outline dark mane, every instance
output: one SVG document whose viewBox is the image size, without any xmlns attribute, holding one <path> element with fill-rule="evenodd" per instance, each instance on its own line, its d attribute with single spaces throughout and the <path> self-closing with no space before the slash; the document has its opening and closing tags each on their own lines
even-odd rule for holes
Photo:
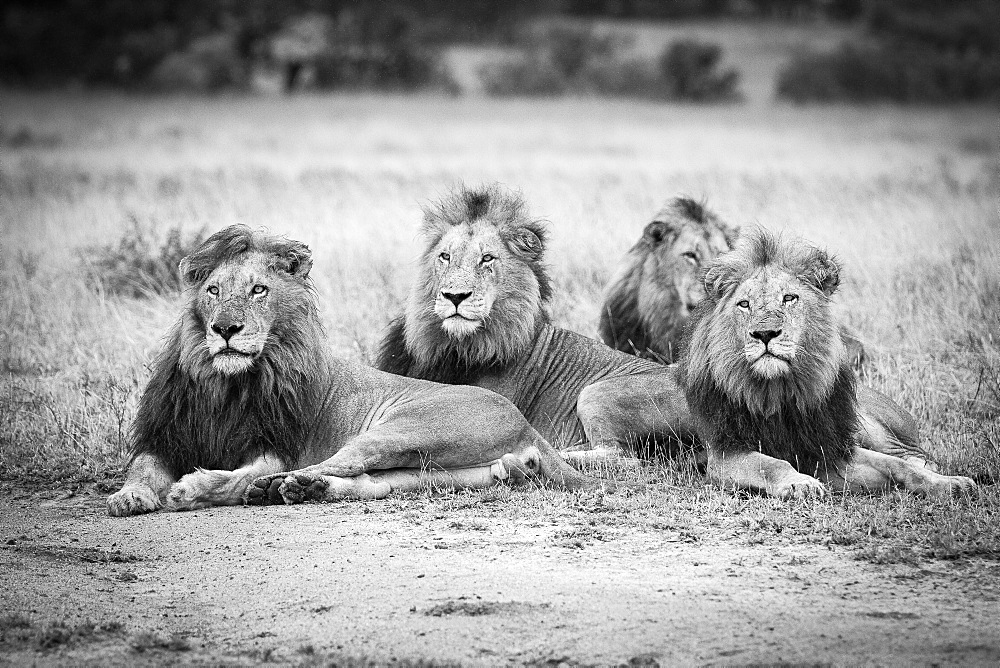
<svg viewBox="0 0 1000 668">
<path fill-rule="evenodd" d="M 790 462 L 801 472 L 814 475 L 819 468 L 849 459 L 858 425 L 855 388 L 856 378 L 849 365 L 843 364 L 840 369 L 829 396 L 824 402 L 810 410 L 802 410 L 794 403 L 784 404 L 780 411 L 768 417 L 753 413 L 745 404 L 733 400 L 714 380 L 710 373 L 701 374 L 684 388 L 688 404 L 699 425 L 699 432 L 721 453 L 755 451 Z M 762 385 L 757 391 L 767 392 L 768 388 Z"/>
<path fill-rule="evenodd" d="M 500 372 L 505 367 L 504 363 L 494 361 L 484 364 L 471 364 L 454 349 L 445 349 L 445 353 L 435 358 L 435 364 L 430 367 L 418 365 L 406 344 L 406 325 L 405 316 L 401 315 L 391 320 L 380 342 L 374 366 L 380 370 L 398 375 L 409 376 L 446 384 L 475 384 L 477 379 L 490 372 Z M 536 323 L 536 330 L 549 322 L 548 316 L 543 313 Z"/>
<path fill-rule="evenodd" d="M 146 452 L 160 457 L 176 477 L 200 468 L 232 470 L 263 454 L 274 454 L 291 466 L 308 446 L 329 386 L 331 370 L 312 285 L 305 273 L 284 278 L 286 294 L 264 350 L 249 371 L 232 377 L 215 372 L 204 344 L 205 325 L 196 308 L 197 287 L 221 264 L 252 252 L 268 253 L 273 269 L 294 274 L 310 262 L 308 248 L 302 244 L 256 232 L 244 226 L 232 226 L 212 236 L 182 263 L 182 272 L 192 286 L 188 291 L 188 300 L 180 319 L 168 334 L 164 347 L 154 362 L 152 377 L 144 390 L 132 428 L 133 457 Z"/>
</svg>

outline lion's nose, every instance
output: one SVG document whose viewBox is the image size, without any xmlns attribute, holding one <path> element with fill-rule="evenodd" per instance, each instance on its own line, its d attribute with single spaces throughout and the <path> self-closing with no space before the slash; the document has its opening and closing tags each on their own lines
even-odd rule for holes
<svg viewBox="0 0 1000 668">
<path fill-rule="evenodd" d="M 462 292 L 458 293 L 452 292 L 442 292 L 442 296 L 453 303 L 456 308 L 466 299 L 473 294 L 470 292 Z"/>
<path fill-rule="evenodd" d="M 777 338 L 782 332 L 782 330 L 757 330 L 750 333 L 751 337 L 759 340 L 765 344 L 765 346 L 773 339 Z"/>
<path fill-rule="evenodd" d="M 212 324 L 212 330 L 228 342 L 231 337 L 243 329 L 244 325 L 240 323 L 236 323 L 229 321 L 217 321 Z"/>
</svg>

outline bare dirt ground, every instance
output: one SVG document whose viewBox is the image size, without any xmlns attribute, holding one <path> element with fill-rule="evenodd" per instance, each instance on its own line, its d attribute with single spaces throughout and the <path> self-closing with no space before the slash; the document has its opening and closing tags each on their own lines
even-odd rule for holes
<svg viewBox="0 0 1000 668">
<path fill-rule="evenodd" d="M 607 533 L 572 530 L 551 514 L 533 522 L 487 495 L 453 495 L 447 506 L 427 495 L 389 501 L 260 508 L 224 508 L 181 514 L 160 513 L 127 519 L 106 516 L 103 495 L 94 491 L 52 498 L 7 488 L 0 505 L 0 588 L 5 616 L 0 627 L 0 665 L 258 664 L 339 665 L 614 665 L 783 663 L 996 665 L 1000 659 L 1000 563 L 975 559 L 882 565 L 858 561 L 845 546 L 778 539 L 755 545 L 728 539 L 724 532 L 696 537 L 671 529 Z"/>
</svg>

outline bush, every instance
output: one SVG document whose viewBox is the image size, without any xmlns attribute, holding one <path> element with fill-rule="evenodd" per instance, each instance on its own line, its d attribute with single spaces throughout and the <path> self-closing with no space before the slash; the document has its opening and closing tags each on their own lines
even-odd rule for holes
<svg viewBox="0 0 1000 668">
<path fill-rule="evenodd" d="M 151 225 L 142 225 L 133 215 L 130 219 L 131 224 L 117 244 L 88 248 L 81 251 L 79 256 L 89 283 L 110 293 L 131 297 L 143 297 L 152 294 L 166 294 L 180 291 L 183 286 L 178 269 L 180 260 L 191 253 L 204 239 L 204 230 L 185 237 L 177 227 L 169 228 L 161 242 Z"/>
<path fill-rule="evenodd" d="M 734 69 L 719 73 L 718 69 L 723 51 L 718 45 L 691 40 L 681 40 L 670 46 L 662 55 L 659 62 L 661 75 L 666 84 L 669 96 L 675 99 L 704 102 L 739 99 L 737 86 L 740 74 Z"/>
<path fill-rule="evenodd" d="M 739 74 L 734 71 L 719 73 L 717 69 L 723 51 L 718 46 L 690 41 L 678 42 L 666 48 L 657 62 L 653 62 L 622 57 L 632 39 L 608 33 L 598 33 L 588 28 L 557 27 L 536 34 L 525 44 L 521 53 L 508 61 L 489 64 L 480 69 L 480 77 L 484 90 L 491 95 L 556 96 L 566 94 L 702 101 L 734 100 L 740 97 L 736 89 Z"/>
<path fill-rule="evenodd" d="M 1000 100 L 1000 36 L 995 27 L 1000 21 L 1000 5 L 990 0 L 954 0 L 946 4 L 929 0 L 875 0 L 868 18 L 869 37 L 863 42 L 846 43 L 830 54 L 800 53 L 778 74 L 778 96 L 798 102 L 842 100 L 864 102 L 870 101 L 929 102 Z"/>
<path fill-rule="evenodd" d="M 219 90 L 243 87 L 247 80 L 246 69 L 236 47 L 235 40 L 232 35 L 221 33 L 196 39 L 183 51 L 170 54 L 155 67 L 150 78 L 150 84 L 157 89 L 171 91 L 214 92 Z"/>
<path fill-rule="evenodd" d="M 834 101 L 871 102 L 875 101 L 924 102 L 979 101 L 1000 99 L 1000 57 L 986 58 L 971 57 L 914 47 L 894 48 L 876 45 L 860 45 L 847 43 L 831 54 L 802 53 L 778 74 L 777 96 L 797 102 Z"/>
<path fill-rule="evenodd" d="M 271 57 L 284 69 L 285 90 L 291 91 L 303 84 L 306 72 L 312 73 L 312 84 L 319 88 L 412 89 L 435 87 L 454 90 L 455 86 L 446 72 L 440 50 L 427 44 L 422 33 L 422 23 L 417 15 L 399 9 L 381 7 L 376 10 L 360 8 L 356 10 L 343 9 L 335 18 L 321 13 L 311 13 L 291 17 L 271 41 Z"/>
</svg>

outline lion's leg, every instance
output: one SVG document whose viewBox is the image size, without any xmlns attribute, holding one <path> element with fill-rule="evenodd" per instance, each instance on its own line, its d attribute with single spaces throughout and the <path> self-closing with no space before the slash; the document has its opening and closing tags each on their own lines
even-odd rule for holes
<svg viewBox="0 0 1000 668">
<path fill-rule="evenodd" d="M 501 397 L 477 388 L 463 388 L 487 395 L 509 409 L 509 414 L 494 416 L 494 428 L 481 430 L 473 419 L 454 423 L 435 426 L 414 418 L 391 420 L 353 438 L 328 460 L 292 472 L 271 474 L 257 479 L 247 491 L 247 503 L 296 503 L 309 500 L 333 500 L 339 498 L 380 498 L 393 490 L 392 479 L 405 488 L 439 483 L 444 486 L 485 486 L 499 480 L 508 480 L 515 483 L 530 480 L 550 481 L 562 489 L 576 489 L 599 484 L 569 466 L 549 444 L 529 425 L 514 407 Z M 388 475 L 381 472 L 391 469 L 412 471 Z M 452 417 L 460 409 L 452 405 Z"/>
<path fill-rule="evenodd" d="M 682 390 L 676 382 L 670 369 L 665 369 L 661 372 L 606 379 L 585 387 L 577 400 L 577 414 L 589 443 L 595 450 L 619 454 L 640 449 L 651 439 L 660 445 L 670 442 L 681 442 L 694 439 L 694 427 Z"/>
<path fill-rule="evenodd" d="M 813 477 L 798 472 L 786 461 L 755 452 L 717 452 L 714 448 L 708 447 L 707 472 L 709 477 L 718 484 L 726 488 L 746 489 L 764 492 L 768 495 L 783 499 L 802 499 L 812 497 L 824 498 L 828 492 L 823 483 Z"/>
<path fill-rule="evenodd" d="M 834 489 L 856 492 L 869 492 L 885 490 L 898 486 L 922 496 L 948 496 L 971 493 L 977 487 L 971 479 L 961 476 L 945 476 L 901 458 L 862 448 L 855 447 L 850 459 L 837 471 L 831 470 L 822 475 Z"/>
<path fill-rule="evenodd" d="M 171 485 L 176 482 L 176 477 L 172 475 L 161 459 L 154 454 L 144 453 L 135 457 L 129 466 L 126 479 L 122 489 L 110 496 L 107 500 L 108 513 L 113 516 L 126 516 L 151 512 L 161 507 L 163 499 Z"/>
<path fill-rule="evenodd" d="M 916 465 L 936 470 L 928 455 L 919 447 L 919 431 L 915 420 L 908 412 L 885 395 L 859 383 L 856 389 L 860 427 L 857 439 L 857 446 L 884 454 L 899 457 Z"/>
<path fill-rule="evenodd" d="M 532 462 L 524 462 L 515 455 L 507 454 L 501 460 L 476 466 L 457 468 L 403 468 L 372 471 L 351 477 L 328 476 L 311 467 L 302 470 L 262 477 L 247 488 L 246 499 L 249 504 L 274 503 L 296 504 L 307 501 L 326 502 L 348 499 L 381 499 L 393 492 L 405 492 L 431 488 L 438 490 L 478 489 L 492 486 L 502 481 L 523 482 L 531 476 L 528 467 L 538 465 Z"/>
<path fill-rule="evenodd" d="M 275 473 L 284 469 L 285 465 L 280 459 L 272 455 L 259 457 L 248 465 L 231 471 L 199 469 L 184 476 L 171 487 L 167 495 L 166 508 L 170 510 L 191 510 L 213 506 L 234 505 L 242 504 L 244 493 L 250 483 L 261 476 Z"/>
</svg>

